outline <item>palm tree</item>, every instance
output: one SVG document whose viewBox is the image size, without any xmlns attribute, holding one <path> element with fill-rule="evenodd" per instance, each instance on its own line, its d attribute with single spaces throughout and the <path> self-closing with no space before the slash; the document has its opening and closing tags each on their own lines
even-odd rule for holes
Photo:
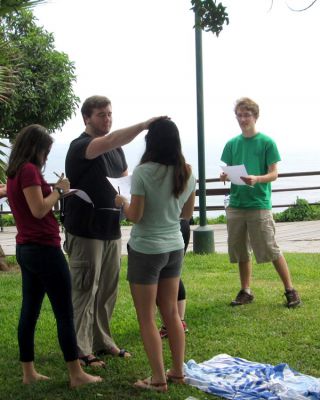
<svg viewBox="0 0 320 400">
<path fill-rule="evenodd" d="M 0 102 L 10 101 L 10 95 L 15 89 L 18 83 L 17 74 L 19 67 L 19 63 L 16 56 L 10 47 L 10 44 L 2 37 L 0 37 Z M 1 18 L 9 13 L 15 12 L 27 8 L 31 8 L 41 3 L 45 3 L 45 0 L 0 0 L 0 26 L 1 24 Z M 5 182 L 6 154 L 4 149 L 8 146 L 0 139 L 0 182 Z"/>
<path fill-rule="evenodd" d="M 0 3 L 0 17 L 9 13 L 21 10 L 22 9 L 28 8 L 29 9 L 35 6 L 45 2 L 47 0 L 2 0 Z"/>
<path fill-rule="evenodd" d="M 17 61 L 15 56 L 12 52 L 8 43 L 3 39 L 5 38 L 0 37 L 0 101 L 7 101 L 10 94 L 16 85 L 17 83 L 16 77 L 16 73 Z M 41 3 L 45 2 L 45 0 L 2 0 L 0 3 L 0 26 L 1 24 L 1 17 L 9 13 L 15 12 L 25 8 L 30 8 Z"/>
</svg>

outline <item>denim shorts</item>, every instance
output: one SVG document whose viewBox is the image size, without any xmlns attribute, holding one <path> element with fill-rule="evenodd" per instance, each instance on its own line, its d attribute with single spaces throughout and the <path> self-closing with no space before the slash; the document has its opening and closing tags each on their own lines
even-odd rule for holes
<svg viewBox="0 0 320 400">
<path fill-rule="evenodd" d="M 130 283 L 139 284 L 157 284 L 160 279 L 179 277 L 181 273 L 182 263 L 184 255 L 184 249 L 158 254 L 146 254 L 138 252 L 128 246 L 128 264 L 127 279 Z"/>
</svg>

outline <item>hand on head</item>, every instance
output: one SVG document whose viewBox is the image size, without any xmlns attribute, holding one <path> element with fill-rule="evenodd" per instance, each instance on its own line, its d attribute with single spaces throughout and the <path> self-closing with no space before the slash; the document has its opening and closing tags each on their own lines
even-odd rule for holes
<svg viewBox="0 0 320 400">
<path fill-rule="evenodd" d="M 144 129 L 149 129 L 149 126 L 154 122 L 160 119 L 171 119 L 167 116 L 160 116 L 156 117 L 153 117 L 144 122 Z"/>
</svg>

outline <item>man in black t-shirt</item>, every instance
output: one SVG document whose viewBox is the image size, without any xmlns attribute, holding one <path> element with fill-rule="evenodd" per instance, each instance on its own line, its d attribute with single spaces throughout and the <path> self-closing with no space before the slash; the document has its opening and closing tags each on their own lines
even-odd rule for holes
<svg viewBox="0 0 320 400">
<path fill-rule="evenodd" d="M 120 266 L 121 249 L 120 210 L 115 208 L 114 201 L 116 193 L 112 186 L 107 179 L 107 176 L 115 178 L 127 175 L 127 164 L 121 146 L 128 143 L 144 130 L 157 118 L 153 118 L 141 123 L 109 133 L 112 125 L 112 109 L 110 100 L 103 96 L 93 96 L 85 100 L 81 110 L 86 128 L 82 134 L 71 143 L 67 154 L 65 170 L 70 182 L 71 188 L 81 189 L 91 198 L 93 205 L 86 202 L 76 195 L 65 199 L 64 222 L 66 233 L 65 247 L 68 254 L 72 281 L 72 291 L 75 327 L 76 331 L 79 351 L 79 357 L 83 364 L 102 368 L 106 364 L 95 355 L 110 354 L 125 357 L 131 355 L 126 351 L 118 347 L 112 339 L 110 328 L 110 322 L 116 300 Z"/>
</svg>

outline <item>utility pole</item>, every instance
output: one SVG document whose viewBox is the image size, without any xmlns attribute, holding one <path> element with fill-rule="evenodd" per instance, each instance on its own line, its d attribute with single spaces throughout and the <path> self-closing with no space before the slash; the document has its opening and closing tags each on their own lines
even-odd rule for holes
<svg viewBox="0 0 320 400">
<path fill-rule="evenodd" d="M 203 76 L 202 53 L 202 31 L 199 25 L 199 16 L 195 9 L 195 41 L 196 63 L 196 76 L 197 98 L 197 124 L 198 136 L 198 160 L 199 182 L 199 202 L 200 226 L 193 231 L 193 249 L 195 253 L 210 253 L 214 252 L 214 235 L 212 227 L 207 226 L 206 209 L 206 186 L 205 163 L 205 150 L 204 127 L 203 87 Z"/>
</svg>

